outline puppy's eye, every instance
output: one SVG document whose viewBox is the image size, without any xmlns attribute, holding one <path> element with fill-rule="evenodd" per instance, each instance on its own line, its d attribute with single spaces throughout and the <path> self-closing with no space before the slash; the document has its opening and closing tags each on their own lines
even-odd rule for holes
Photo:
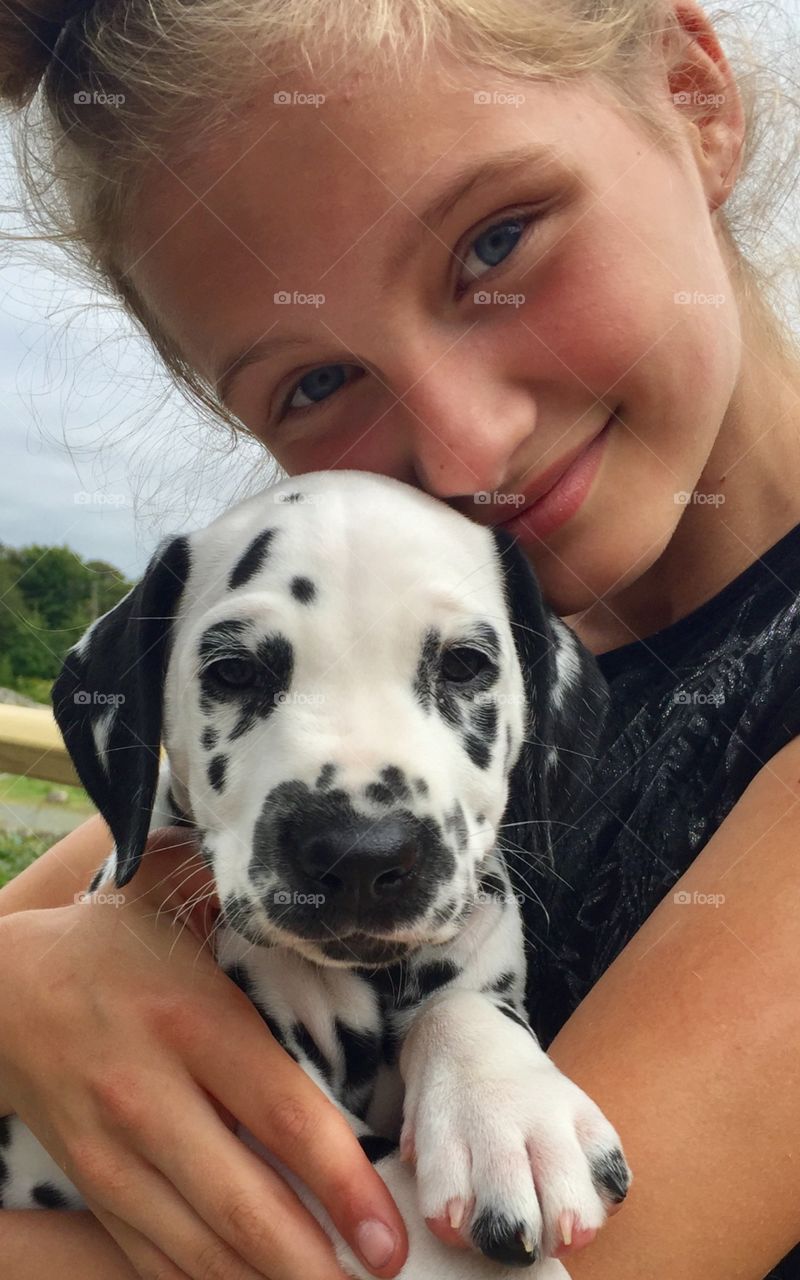
<svg viewBox="0 0 800 1280">
<path fill-rule="evenodd" d="M 209 672 L 218 683 L 231 688 L 248 688 L 256 682 L 258 671 L 257 666 L 253 658 L 246 656 L 223 659 L 216 662 L 209 668 Z"/>
<path fill-rule="evenodd" d="M 445 651 L 442 657 L 440 669 L 442 678 L 450 683 L 465 684 L 476 678 L 491 665 L 491 661 L 482 651 L 465 646 L 456 646 Z"/>
</svg>

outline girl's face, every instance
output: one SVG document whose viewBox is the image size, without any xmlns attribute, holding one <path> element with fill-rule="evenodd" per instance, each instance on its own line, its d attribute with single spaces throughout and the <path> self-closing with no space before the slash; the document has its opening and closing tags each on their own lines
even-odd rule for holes
<svg viewBox="0 0 800 1280">
<path fill-rule="evenodd" d="M 549 601 L 565 616 L 638 579 L 663 552 L 685 510 L 678 495 L 693 490 L 709 457 L 736 384 L 742 346 L 738 315 L 714 225 L 697 142 L 688 140 L 679 160 L 654 146 L 593 82 L 565 86 L 508 81 L 449 66 L 447 79 L 432 66 L 407 86 L 362 74 L 336 86 L 299 78 L 271 81 L 251 102 L 246 132 L 182 164 L 179 174 L 162 167 L 152 175 L 134 222 L 131 276 L 191 363 L 219 386 L 229 407 L 292 474 L 335 467 L 380 472 L 422 487 L 482 524 L 506 521 L 547 470 L 588 444 L 614 415 L 589 492 L 576 512 L 554 531 L 522 538 Z"/>
</svg>

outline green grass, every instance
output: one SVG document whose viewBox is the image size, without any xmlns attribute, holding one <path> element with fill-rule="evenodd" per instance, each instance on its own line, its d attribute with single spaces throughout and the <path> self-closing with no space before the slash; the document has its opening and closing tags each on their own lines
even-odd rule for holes
<svg viewBox="0 0 800 1280">
<path fill-rule="evenodd" d="M 71 811 L 91 812 L 93 807 L 86 793 L 82 788 L 33 778 L 0 773 L 0 802 L 10 805 L 17 804 L 35 806 L 46 803 L 46 797 L 53 790 L 66 792 L 68 797 L 66 802 L 58 805 L 58 809 L 65 809 Z"/>
<path fill-rule="evenodd" d="M 25 835 L 21 833 L 0 831 L 0 888 L 22 871 L 54 842 L 52 837 L 36 835 Z"/>
</svg>

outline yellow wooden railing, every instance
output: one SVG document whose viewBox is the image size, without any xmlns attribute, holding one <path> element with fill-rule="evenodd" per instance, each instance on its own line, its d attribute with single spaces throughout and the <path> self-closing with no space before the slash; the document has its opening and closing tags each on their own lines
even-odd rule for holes
<svg viewBox="0 0 800 1280">
<path fill-rule="evenodd" d="M 52 713 L 49 709 L 0 704 L 0 772 L 18 774 L 63 784 L 80 784 Z"/>
</svg>

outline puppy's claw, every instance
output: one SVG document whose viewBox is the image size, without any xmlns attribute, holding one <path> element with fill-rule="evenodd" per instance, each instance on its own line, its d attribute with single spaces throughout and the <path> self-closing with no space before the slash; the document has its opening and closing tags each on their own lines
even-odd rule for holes
<svg viewBox="0 0 800 1280">
<path fill-rule="evenodd" d="M 467 1205 L 463 1200 L 455 1199 L 448 1202 L 447 1209 L 448 1218 L 451 1228 L 456 1231 L 460 1231 L 467 1217 Z"/>
</svg>

